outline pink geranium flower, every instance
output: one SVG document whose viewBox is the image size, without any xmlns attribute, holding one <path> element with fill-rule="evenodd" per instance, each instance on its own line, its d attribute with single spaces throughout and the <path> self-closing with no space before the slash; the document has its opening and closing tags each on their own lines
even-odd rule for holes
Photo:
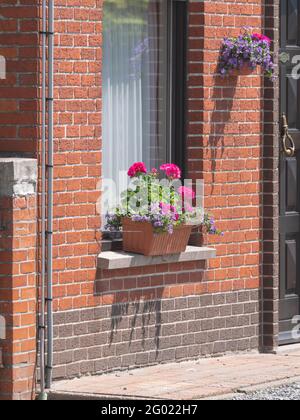
<svg viewBox="0 0 300 420">
<path fill-rule="evenodd" d="M 174 213 L 175 211 L 175 207 L 169 204 L 168 204 L 161 202 L 159 205 L 162 214 L 166 215 L 170 213 Z"/>
<path fill-rule="evenodd" d="M 256 39 L 260 41 L 265 41 L 269 43 L 271 43 L 271 39 L 268 37 L 262 34 L 256 33 L 255 32 L 252 36 L 252 38 Z"/>
<path fill-rule="evenodd" d="M 133 178 L 140 175 L 144 173 L 145 174 L 147 173 L 147 169 L 145 164 L 142 162 L 136 162 L 138 163 L 134 163 L 129 169 L 128 172 L 128 176 L 131 178 Z"/>
<path fill-rule="evenodd" d="M 160 169 L 161 170 L 165 172 L 167 177 L 171 179 L 180 179 L 181 177 L 181 171 L 179 167 L 177 165 L 168 163 L 161 166 Z"/>
<path fill-rule="evenodd" d="M 183 212 L 188 213 L 194 213 L 195 209 L 190 205 L 189 204 L 185 204 L 184 209 L 183 207 Z"/>
<path fill-rule="evenodd" d="M 180 217 L 179 214 L 174 206 L 172 205 L 161 202 L 159 205 L 161 213 L 164 216 L 168 215 L 172 215 L 174 221 L 178 221 Z"/>
<path fill-rule="evenodd" d="M 178 189 L 178 193 L 183 197 L 181 198 L 188 199 L 194 199 L 195 197 L 196 196 L 194 191 L 190 188 L 182 186 Z"/>
</svg>

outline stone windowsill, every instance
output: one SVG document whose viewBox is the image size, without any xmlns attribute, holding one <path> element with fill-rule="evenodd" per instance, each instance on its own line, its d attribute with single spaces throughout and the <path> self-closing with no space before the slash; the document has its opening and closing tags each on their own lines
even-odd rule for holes
<svg viewBox="0 0 300 420">
<path fill-rule="evenodd" d="M 108 270 L 119 269 L 134 267 L 146 266 L 182 262 L 206 260 L 211 259 L 216 257 L 216 250 L 212 248 L 203 247 L 187 246 L 186 251 L 179 254 L 175 254 L 166 256 L 148 257 L 142 255 L 129 253 L 121 251 L 108 251 L 100 253 L 98 257 L 98 266 L 99 268 Z"/>
</svg>

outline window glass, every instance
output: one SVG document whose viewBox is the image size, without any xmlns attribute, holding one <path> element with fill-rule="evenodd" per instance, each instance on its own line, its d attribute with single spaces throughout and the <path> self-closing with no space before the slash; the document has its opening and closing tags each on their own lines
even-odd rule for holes
<svg viewBox="0 0 300 420">
<path fill-rule="evenodd" d="M 164 0 L 104 0 L 103 55 L 103 71 L 102 75 L 103 101 L 103 178 L 113 180 L 121 187 L 120 173 L 125 172 L 135 161 L 143 161 L 149 169 L 157 167 L 162 163 L 169 161 L 169 155 L 167 135 L 168 75 L 168 2 Z"/>
</svg>

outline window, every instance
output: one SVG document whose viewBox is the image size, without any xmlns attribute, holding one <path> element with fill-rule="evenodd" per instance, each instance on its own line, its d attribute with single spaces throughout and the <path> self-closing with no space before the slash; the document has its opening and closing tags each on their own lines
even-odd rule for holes
<svg viewBox="0 0 300 420">
<path fill-rule="evenodd" d="M 186 61 L 185 52 L 187 17 L 186 2 L 181 0 L 104 0 L 103 37 L 103 71 L 102 75 L 103 97 L 103 178 L 111 179 L 120 184 L 120 173 L 124 173 L 135 161 L 144 161 L 148 168 L 157 167 L 166 162 L 174 162 L 184 167 L 185 132 L 185 69 Z"/>
</svg>

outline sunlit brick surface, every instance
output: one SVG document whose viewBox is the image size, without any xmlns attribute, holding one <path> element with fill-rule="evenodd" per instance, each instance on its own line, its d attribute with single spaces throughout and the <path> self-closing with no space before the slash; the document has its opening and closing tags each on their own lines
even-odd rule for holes
<svg viewBox="0 0 300 420">
<path fill-rule="evenodd" d="M 36 341 L 36 243 L 36 200 L 34 196 L 11 198 L 0 198 L 0 206 L 1 210 L 0 219 L 0 314 L 4 317 L 6 325 L 4 340 L 0 339 L 3 359 L 3 368 L 0 367 L 0 399 L 29 399 L 34 395 L 35 385 Z"/>
<path fill-rule="evenodd" d="M 239 34 L 243 26 L 252 26 L 257 32 L 264 31 L 264 21 L 272 37 L 276 22 L 272 21 L 273 4 L 260 0 L 190 1 L 189 8 L 187 130 L 188 177 L 205 181 L 206 209 L 216 216 L 218 225 L 225 233 L 223 238 L 206 237 L 206 243 L 217 248 L 218 257 L 206 263 L 176 264 L 108 272 L 97 270 L 97 256 L 101 250 L 100 218 L 96 211 L 96 203 L 100 195 L 98 186 L 101 179 L 102 148 L 101 135 L 102 0 L 56 0 L 55 5 L 55 87 L 54 250 L 55 378 L 177 360 L 241 350 L 258 349 L 263 330 L 269 338 L 265 341 L 270 348 L 276 345 L 277 290 L 275 265 L 276 245 L 276 226 L 272 225 L 276 209 L 275 155 L 273 126 L 263 121 L 274 122 L 274 91 L 271 85 L 265 85 L 258 70 L 249 75 L 234 75 L 223 80 L 216 72 L 222 37 Z M 0 54 L 7 54 L 9 75 L 7 81 L 0 80 L 0 114 L 1 134 L 5 141 L 0 143 L 0 151 L 39 153 L 39 134 L 36 128 L 39 117 L 37 106 L 40 64 L 37 29 L 41 12 L 28 0 L 22 0 L 11 8 L 9 0 L 1 2 L 1 14 L 8 19 L 1 21 Z M 268 306 L 262 319 L 261 293 L 262 278 Z M 14 35 L 18 24 L 26 34 Z M 30 259 L 22 269 L 32 270 Z M 262 239 L 266 233 L 268 241 L 262 247 Z M 264 2 L 268 18 L 265 22 Z M 268 115 L 262 111 L 265 106 L 269 111 Z M 2 47 L 10 42 L 9 48 Z"/>
</svg>

